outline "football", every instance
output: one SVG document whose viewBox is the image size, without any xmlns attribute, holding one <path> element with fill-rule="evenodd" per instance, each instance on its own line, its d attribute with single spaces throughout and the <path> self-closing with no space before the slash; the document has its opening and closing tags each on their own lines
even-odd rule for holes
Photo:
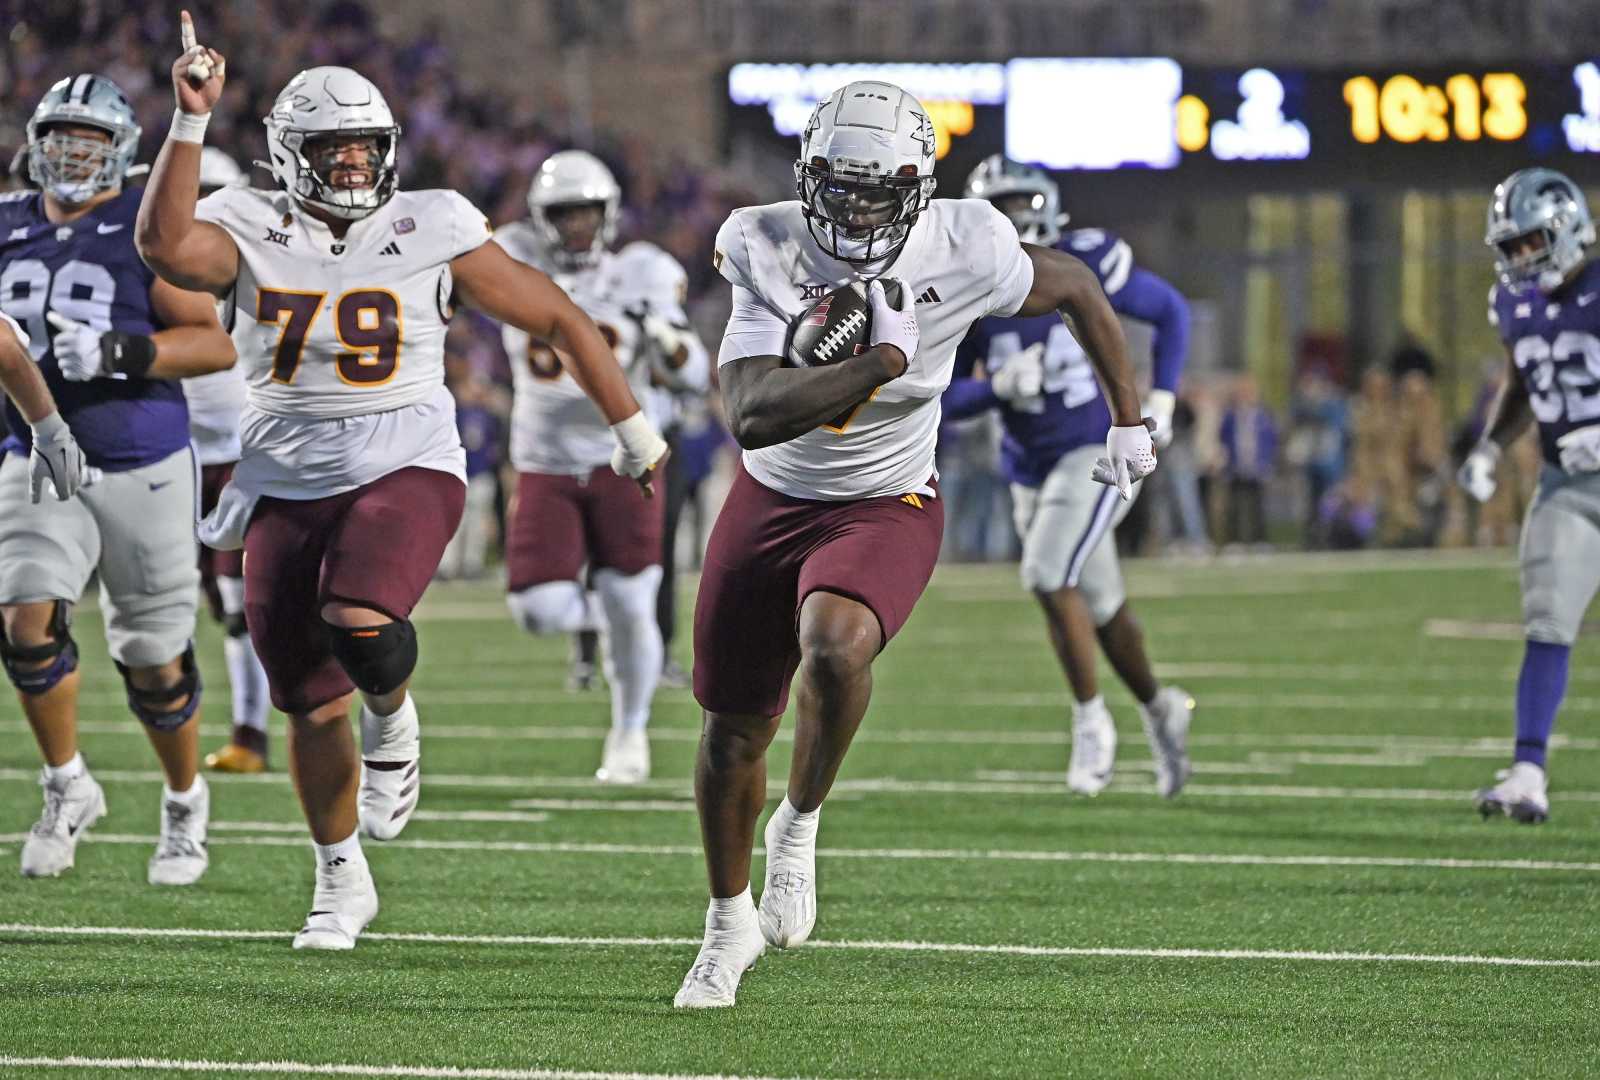
<svg viewBox="0 0 1600 1080">
<path fill-rule="evenodd" d="M 871 308 L 866 296 L 866 282 L 852 282 L 825 295 L 800 316 L 792 330 L 786 360 L 791 366 L 810 367 L 831 365 L 858 354 L 868 348 L 871 332 Z M 886 289 L 890 302 L 897 302 L 899 282 L 887 282 Z"/>
</svg>

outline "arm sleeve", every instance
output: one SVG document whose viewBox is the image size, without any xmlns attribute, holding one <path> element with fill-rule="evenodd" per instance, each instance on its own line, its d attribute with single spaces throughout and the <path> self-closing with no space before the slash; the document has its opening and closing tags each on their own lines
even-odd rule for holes
<svg viewBox="0 0 1600 1080">
<path fill-rule="evenodd" d="M 1163 278 L 1141 268 L 1133 268 L 1122 288 L 1109 297 L 1114 311 L 1153 326 L 1153 388 L 1176 393 L 1187 354 L 1190 331 L 1190 308 L 1180 292 Z"/>
<path fill-rule="evenodd" d="M 1032 288 L 1034 274 L 1032 262 L 1023 249 L 1015 227 L 997 208 L 984 201 L 994 273 L 994 282 L 985 314 L 1005 316 L 1013 315 L 1021 308 Z"/>
<path fill-rule="evenodd" d="M 750 290 L 736 284 L 733 288 L 733 308 L 719 349 L 718 366 L 752 356 L 781 356 L 785 354 L 788 331 L 788 324 Z"/>
</svg>

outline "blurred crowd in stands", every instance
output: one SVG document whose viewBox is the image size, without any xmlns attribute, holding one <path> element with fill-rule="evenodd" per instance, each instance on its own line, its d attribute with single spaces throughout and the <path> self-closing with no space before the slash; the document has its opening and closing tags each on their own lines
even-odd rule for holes
<svg viewBox="0 0 1600 1080">
<path fill-rule="evenodd" d="M 1130 554 L 1296 545 L 1333 548 L 1512 542 L 1538 469 L 1537 445 L 1519 442 L 1494 501 L 1470 508 L 1452 483 L 1455 463 L 1475 439 L 1501 366 L 1493 363 L 1475 409 L 1457 431 L 1448 431 L 1427 351 L 1411 343 L 1356 376 L 1310 352 L 1302 357 L 1286 411 L 1266 405 L 1249 374 L 1190 373 L 1175 418 L 1176 437 L 1117 539 Z M 399 40 L 382 33 L 373 7 L 355 0 L 202 1 L 190 4 L 205 38 L 229 51 L 228 88 L 206 138 L 246 167 L 265 150 L 261 121 L 280 87 L 300 68 L 327 63 L 356 66 L 380 83 L 402 127 L 402 183 L 409 188 L 450 187 L 466 193 L 497 225 L 523 216 L 528 179 L 546 156 L 575 142 L 552 118 L 567 116 L 558 85 L 532 81 L 516 96 L 477 90 L 462 82 L 435 26 Z M 177 19 L 172 4 L 150 0 L 0 0 L 10 32 L 0 45 L 0 146 L 10 156 L 22 146 L 24 121 L 44 91 L 63 75 L 90 70 L 109 75 L 129 94 L 144 130 L 140 161 L 153 160 L 173 110 L 168 70 L 177 52 Z M 760 190 L 715 163 L 685 160 L 670 144 L 596 133 L 584 143 L 612 167 L 627 194 L 619 241 L 648 239 L 674 254 L 690 275 L 692 317 L 714 354 L 728 302 L 708 258 L 716 229 L 734 207 L 786 197 L 788 192 Z M 448 344 L 448 369 L 475 478 L 464 535 L 446 558 L 443 574 L 466 577 L 482 575 L 505 507 L 510 371 L 494 324 L 472 314 L 455 321 Z M 944 429 L 939 462 L 948 506 L 946 556 L 964 560 L 1010 558 L 1017 551 L 1006 487 L 996 472 L 997 419 L 993 414 Z M 713 400 L 685 410 L 676 445 L 695 493 L 686 510 L 679 561 L 695 563 L 732 468 L 733 448 L 720 425 Z"/>
</svg>

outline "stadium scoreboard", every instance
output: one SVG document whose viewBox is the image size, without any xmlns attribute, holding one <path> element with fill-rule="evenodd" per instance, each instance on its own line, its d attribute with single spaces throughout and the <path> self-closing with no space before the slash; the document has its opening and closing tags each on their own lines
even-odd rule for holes
<svg viewBox="0 0 1600 1080">
<path fill-rule="evenodd" d="M 1005 63 L 935 64 L 737 64 L 727 74 L 731 130 L 750 132 L 763 126 L 774 136 L 798 136 L 812 108 L 830 89 L 857 78 L 881 78 L 901 85 L 924 101 L 936 128 L 938 156 L 964 164 L 999 150 L 1020 161 L 1064 171 L 1165 170 L 1197 180 L 1336 184 L 1377 181 L 1480 184 L 1521 165 L 1536 163 L 1581 170 L 1586 160 L 1600 162 L 1600 64 L 1458 64 L 1412 68 L 1306 69 L 1262 65 L 1238 68 L 1190 67 L 1166 57 L 1137 58 L 1017 58 Z"/>
</svg>

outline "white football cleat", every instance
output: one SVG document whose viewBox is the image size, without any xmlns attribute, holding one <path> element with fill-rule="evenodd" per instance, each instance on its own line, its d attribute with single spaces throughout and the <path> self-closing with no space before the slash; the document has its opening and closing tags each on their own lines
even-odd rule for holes
<svg viewBox="0 0 1600 1080">
<path fill-rule="evenodd" d="M 394 839 L 402 832 L 416 808 L 420 794 L 420 726 L 413 698 L 408 694 L 399 710 L 387 717 L 377 716 L 362 703 L 360 718 L 363 762 L 358 793 L 358 814 L 361 833 L 379 841 Z"/>
<path fill-rule="evenodd" d="M 708 911 L 704 942 L 674 999 L 675 1008 L 716 1008 L 733 1006 L 742 974 L 752 967 L 764 952 L 766 943 L 756 917 L 748 917 L 736 925 L 725 928 L 713 928 L 713 914 Z"/>
<path fill-rule="evenodd" d="M 1098 708 L 1085 709 L 1080 707 L 1074 709 L 1072 727 L 1072 746 L 1067 775 L 1068 789 L 1076 794 L 1095 796 L 1111 782 L 1117 746 L 1117 734 L 1108 709 L 1102 705 Z"/>
<path fill-rule="evenodd" d="M 817 911 L 815 868 L 815 837 L 807 843 L 787 842 L 777 831 L 778 813 L 769 818 L 764 834 L 766 857 L 765 880 L 758 911 L 758 921 L 762 936 L 768 944 L 778 948 L 794 947 L 805 943 L 814 927 Z"/>
<path fill-rule="evenodd" d="M 602 763 L 595 775 L 597 781 L 604 784 L 629 785 L 642 783 L 649 778 L 651 769 L 650 748 L 646 731 L 642 729 L 635 731 L 609 731 L 605 740 Z"/>
<path fill-rule="evenodd" d="M 21 871 L 24 877 L 54 877 L 72 868 L 75 862 L 75 850 L 80 838 L 107 812 L 103 790 L 87 771 L 69 780 L 52 783 L 41 770 L 40 784 L 44 791 L 44 807 L 40 818 L 31 828 L 21 852 Z"/>
<path fill-rule="evenodd" d="M 1474 794 L 1474 807 L 1486 818 L 1499 813 L 1525 824 L 1537 824 L 1545 822 L 1549 816 L 1549 803 L 1547 789 L 1547 777 L 1544 769 L 1530 762 L 1516 762 L 1508 769 L 1497 771 L 1497 784 L 1480 790 Z"/>
<path fill-rule="evenodd" d="M 1188 753 L 1188 734 L 1196 702 L 1187 692 L 1177 687 L 1170 686 L 1160 689 L 1152 708 L 1140 707 L 1140 714 L 1155 766 L 1157 792 L 1165 798 L 1173 798 L 1181 791 L 1191 774 L 1192 768 Z"/>
<path fill-rule="evenodd" d="M 151 885 L 182 886 L 194 884 L 207 871 L 209 860 L 207 841 L 209 814 L 209 789 L 203 776 L 197 775 L 194 782 L 197 789 L 192 800 L 185 803 L 163 797 L 160 832 L 157 850 L 148 862 L 147 879 Z"/>
<path fill-rule="evenodd" d="M 318 866 L 312 909 L 293 941 L 293 948 L 342 951 L 353 949 L 360 934 L 378 913 L 379 901 L 365 856 L 336 867 Z"/>
</svg>

